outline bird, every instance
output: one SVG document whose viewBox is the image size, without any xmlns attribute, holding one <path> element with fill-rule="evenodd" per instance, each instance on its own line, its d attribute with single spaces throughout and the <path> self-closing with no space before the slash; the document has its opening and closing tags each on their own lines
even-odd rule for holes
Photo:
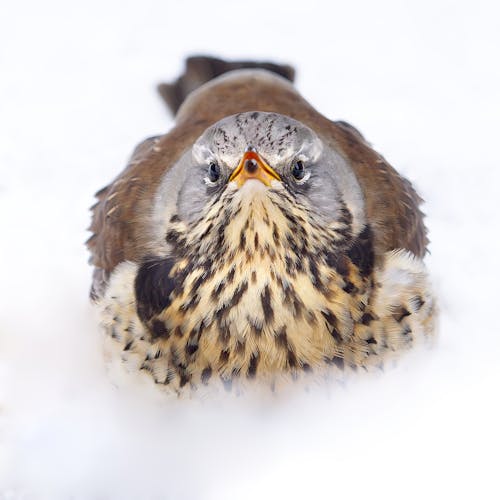
<svg viewBox="0 0 500 500">
<path fill-rule="evenodd" d="M 146 139 L 135 149 L 125 169 L 106 187 L 97 192 L 87 244 L 94 269 L 91 296 L 99 310 L 108 355 L 129 373 L 139 374 L 166 392 L 180 396 L 210 387 L 238 391 L 256 384 L 276 391 L 279 387 L 361 371 L 379 370 L 403 351 L 434 336 L 437 308 L 424 261 L 428 240 L 420 198 L 409 181 L 399 174 L 365 139 L 358 130 L 346 122 L 329 120 L 313 108 L 294 87 L 295 69 L 288 65 L 254 61 L 230 62 L 208 56 L 188 57 L 184 74 L 173 83 L 159 85 L 158 91 L 175 116 L 174 127 L 163 135 Z"/>
</svg>

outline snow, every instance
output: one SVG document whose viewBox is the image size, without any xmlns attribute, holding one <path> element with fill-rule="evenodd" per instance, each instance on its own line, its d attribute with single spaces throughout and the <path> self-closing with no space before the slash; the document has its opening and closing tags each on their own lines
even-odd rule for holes
<svg viewBox="0 0 500 500">
<path fill-rule="evenodd" d="M 369 498 L 498 498 L 500 337 L 497 315 L 500 243 L 498 199 L 500 175 L 497 147 L 500 119 L 500 10 L 495 2 L 436 1 L 320 2 L 202 2 L 120 1 L 47 2 L 3 2 L 0 30 L 0 499 L 124 499 Z M 271 400 L 235 400 L 201 403 L 166 401 L 141 386 L 119 391 L 107 380 L 101 357 L 101 341 L 96 318 L 87 298 L 91 274 L 84 245 L 93 193 L 120 172 L 133 148 L 142 138 L 165 132 L 172 123 L 154 90 L 154 84 L 176 78 L 186 56 L 194 53 L 209 53 L 231 58 L 252 58 L 291 62 L 298 70 L 297 84 L 303 95 L 328 117 L 351 121 L 398 170 L 411 179 L 424 198 L 431 243 L 427 262 L 441 306 L 440 335 L 434 348 L 404 357 L 396 368 L 378 377 L 366 377 L 332 389 Z"/>
</svg>

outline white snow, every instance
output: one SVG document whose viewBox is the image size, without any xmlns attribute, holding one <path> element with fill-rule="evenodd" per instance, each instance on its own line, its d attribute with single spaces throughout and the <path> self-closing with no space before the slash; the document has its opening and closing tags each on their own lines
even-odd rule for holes
<svg viewBox="0 0 500 500">
<path fill-rule="evenodd" d="M 498 316 L 500 163 L 497 151 L 500 120 L 500 11 L 495 1 L 395 1 L 221 2 L 102 1 L 70 2 L 2 2 L 0 21 L 0 499 L 215 499 L 500 498 L 498 475 L 500 436 L 500 321 Z M 360 379 L 331 390 L 270 401 L 166 402 L 142 386 L 119 391 L 107 381 L 103 366 L 97 320 L 87 298 L 91 274 L 84 245 L 93 193 L 120 172 L 135 144 L 147 136 L 165 132 L 172 123 L 155 92 L 154 84 L 176 78 L 187 55 L 202 52 L 233 58 L 266 59 L 293 63 L 298 71 L 298 88 L 324 115 L 353 123 L 394 166 L 413 181 L 424 198 L 431 241 L 428 263 L 441 306 L 440 337 L 434 349 L 405 356 L 398 367 L 378 377 Z"/>
</svg>

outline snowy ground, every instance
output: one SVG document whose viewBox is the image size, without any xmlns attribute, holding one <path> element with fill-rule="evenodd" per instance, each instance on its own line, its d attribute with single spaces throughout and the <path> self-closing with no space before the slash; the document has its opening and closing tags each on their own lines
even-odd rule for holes
<svg viewBox="0 0 500 500">
<path fill-rule="evenodd" d="M 495 2 L 404 1 L 352 2 L 232 2 L 90 1 L 77 3 L 49 1 L 2 2 L 0 22 L 0 499 L 215 499 L 499 498 L 500 392 L 498 290 L 500 162 L 497 153 L 500 118 L 500 12 Z M 186 55 L 201 52 L 233 58 L 262 58 L 293 63 L 298 70 L 298 86 L 307 99 L 329 117 L 350 121 L 403 173 L 413 181 L 425 199 L 432 245 L 428 263 L 442 307 L 440 338 L 434 350 L 405 357 L 398 368 L 378 378 L 359 380 L 333 390 L 328 397 L 319 393 L 276 402 L 231 402 L 199 406 L 186 402 L 168 404 L 138 390 L 118 391 L 104 377 L 96 318 L 86 299 L 91 275 L 84 243 L 93 193 L 120 171 L 135 144 L 142 138 L 166 131 L 171 122 L 152 87 L 158 82 L 176 77 Z"/>
</svg>

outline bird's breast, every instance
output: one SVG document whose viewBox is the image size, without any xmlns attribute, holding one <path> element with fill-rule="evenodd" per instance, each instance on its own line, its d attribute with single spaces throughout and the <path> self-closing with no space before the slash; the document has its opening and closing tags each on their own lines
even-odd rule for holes
<svg viewBox="0 0 500 500">
<path fill-rule="evenodd" d="M 367 304 L 371 285 L 369 276 L 362 276 L 354 263 L 344 255 L 333 256 L 317 247 L 322 238 L 311 239 L 305 223 L 294 229 L 262 205 L 253 205 L 245 216 L 239 216 L 241 209 L 222 230 L 214 223 L 210 229 L 212 241 L 223 235 L 217 246 L 207 251 L 186 252 L 178 257 L 171 266 L 165 268 L 170 284 L 166 286 L 170 291 L 166 307 L 160 307 L 141 321 L 134 309 L 141 310 L 137 295 L 131 303 L 129 317 L 120 319 L 122 328 L 115 328 L 114 336 L 124 331 L 125 357 L 135 359 L 140 368 L 150 373 L 158 383 L 177 386 L 205 384 L 215 376 L 227 384 L 236 379 L 249 381 L 256 378 L 272 380 L 278 375 L 287 374 L 296 378 L 312 371 L 313 367 L 328 364 L 340 365 L 344 363 L 346 347 L 353 335 L 354 324 L 360 319 Z M 137 275 L 155 267 L 147 263 L 133 278 L 137 286 Z M 197 241 L 200 246 L 204 244 L 203 232 Z M 164 283 L 155 277 L 150 282 Z"/>
<path fill-rule="evenodd" d="M 180 393 L 185 386 L 195 389 L 215 381 L 229 388 L 235 381 L 239 385 L 258 380 L 274 386 L 278 380 L 295 379 L 307 380 L 312 376 L 331 374 L 349 368 L 381 366 L 386 356 L 411 345 L 415 341 L 433 332 L 434 303 L 422 262 L 405 252 L 389 253 L 381 267 L 368 277 L 363 275 L 367 268 L 359 255 L 353 258 L 359 266 L 348 257 L 317 264 L 314 272 L 307 265 L 289 274 L 280 254 L 274 257 L 256 252 L 251 265 L 234 261 L 222 263 L 216 274 L 203 277 L 199 269 L 186 275 L 180 293 L 174 293 L 170 304 L 145 322 L 139 318 L 134 287 L 141 267 L 128 261 L 119 265 L 114 272 L 105 295 L 100 304 L 111 359 L 121 359 L 129 372 L 140 372 L 153 379 L 158 386 Z M 190 265 L 185 262 L 178 265 L 177 272 L 185 271 Z M 193 301 L 193 286 L 199 299 Z M 314 277 L 321 276 L 321 283 Z"/>
</svg>

